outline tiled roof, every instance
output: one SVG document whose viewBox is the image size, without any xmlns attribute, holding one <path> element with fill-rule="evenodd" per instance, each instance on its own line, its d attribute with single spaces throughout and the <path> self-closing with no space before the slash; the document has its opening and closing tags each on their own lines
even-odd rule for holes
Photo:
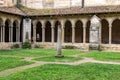
<svg viewBox="0 0 120 80">
<path fill-rule="evenodd" d="M 22 8 L 20 8 L 28 14 L 28 15 L 33 16 L 38 16 L 53 15 L 59 15 L 74 14 L 83 14 L 98 13 L 107 13 L 120 12 L 120 6 L 98 6 L 96 7 L 86 7 L 82 8 L 78 7 L 66 8 L 52 9 L 36 9 Z"/>
<path fill-rule="evenodd" d="M 15 7 L 0 7 L 0 12 L 4 12 L 14 14 L 21 15 L 26 16 L 24 15 L 33 16 L 39 16 L 54 15 L 60 15 L 75 14 L 84 14 L 99 13 L 116 13 L 120 12 L 120 5 L 118 6 L 104 6 L 90 7 L 83 7 L 85 8 L 77 7 L 65 8 L 51 9 L 29 9 L 31 8 L 22 7 L 19 9 Z"/>
<path fill-rule="evenodd" d="M 0 7 L 0 12 L 2 12 L 14 14 L 20 15 L 24 15 L 24 13 L 19 9 L 15 7 Z"/>
</svg>

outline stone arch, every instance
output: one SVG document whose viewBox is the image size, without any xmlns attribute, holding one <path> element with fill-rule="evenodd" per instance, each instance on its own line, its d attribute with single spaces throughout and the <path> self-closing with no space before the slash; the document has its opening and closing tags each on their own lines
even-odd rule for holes
<svg viewBox="0 0 120 80">
<path fill-rule="evenodd" d="M 51 27 L 51 23 L 48 21 L 46 21 L 45 26 L 45 42 L 51 42 L 51 35 L 52 37 L 51 32 L 52 34 Z"/>
<path fill-rule="evenodd" d="M 64 27 L 65 33 L 65 37 L 64 38 L 65 40 L 63 41 L 68 42 L 72 42 L 72 25 L 71 21 L 67 20 L 65 23 L 65 29 Z"/>
<path fill-rule="evenodd" d="M 0 42 L 2 42 L 2 31 L 3 31 L 2 27 L 3 23 L 3 19 L 1 17 L 0 20 Z"/>
<path fill-rule="evenodd" d="M 101 22 L 102 25 L 101 30 L 101 40 L 103 44 L 108 44 L 109 42 L 109 23 L 106 19 L 102 19 Z"/>
<path fill-rule="evenodd" d="M 120 20 L 119 19 L 115 19 L 112 24 L 112 43 L 115 44 L 120 44 Z"/>
<path fill-rule="evenodd" d="M 42 25 L 40 21 L 38 21 L 36 25 L 36 42 L 42 42 Z M 45 36 L 45 35 L 44 34 L 44 36 Z"/>
<path fill-rule="evenodd" d="M 75 42 L 78 43 L 82 43 L 83 41 L 83 25 L 82 21 L 78 20 L 77 22 L 76 20 L 75 27 Z"/>
<path fill-rule="evenodd" d="M 55 21 L 55 25 L 54 32 L 54 42 L 57 42 L 57 38 L 58 30 L 58 25 L 61 25 L 60 21 Z"/>
<path fill-rule="evenodd" d="M 11 21 L 8 19 L 6 19 L 5 24 L 5 42 L 9 42 L 10 41 L 9 38 L 10 34 L 9 36 L 10 30 L 9 30 L 11 26 Z"/>
<path fill-rule="evenodd" d="M 86 43 L 89 43 L 90 35 L 90 20 L 88 20 L 86 26 Z"/>
<path fill-rule="evenodd" d="M 16 42 L 17 41 L 16 36 L 17 38 L 17 32 L 19 31 L 17 31 L 19 23 L 16 19 L 13 23 L 13 35 L 12 39 L 13 37 L 13 42 Z"/>
</svg>

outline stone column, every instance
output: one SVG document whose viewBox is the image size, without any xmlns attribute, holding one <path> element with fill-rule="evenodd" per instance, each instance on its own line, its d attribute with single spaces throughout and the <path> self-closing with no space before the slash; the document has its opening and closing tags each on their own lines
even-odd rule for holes
<svg viewBox="0 0 120 80">
<path fill-rule="evenodd" d="M 0 27 L 0 42 L 2 42 L 2 24 Z"/>
<path fill-rule="evenodd" d="M 5 34 L 4 36 L 5 32 L 5 25 L 2 25 L 2 42 L 5 42 Z"/>
<path fill-rule="evenodd" d="M 42 41 L 44 44 L 45 40 L 45 27 L 42 27 Z"/>
<path fill-rule="evenodd" d="M 12 27 L 13 26 L 9 25 L 9 42 L 11 42 L 11 31 Z"/>
<path fill-rule="evenodd" d="M 113 25 L 109 24 L 109 44 L 113 43 L 112 42 L 112 26 Z"/>
<path fill-rule="evenodd" d="M 62 43 L 64 43 L 64 21 L 62 19 L 61 23 L 62 33 Z"/>
<path fill-rule="evenodd" d="M 72 43 L 75 43 L 75 20 L 70 21 L 72 22 Z"/>
<path fill-rule="evenodd" d="M 86 41 L 86 23 L 84 23 L 83 26 L 83 42 L 85 45 Z"/>
<path fill-rule="evenodd" d="M 13 42 L 13 27 L 12 25 L 10 29 L 11 29 L 10 32 L 11 30 L 10 42 Z M 17 34 L 16 33 L 16 35 L 17 35 Z"/>
<path fill-rule="evenodd" d="M 52 43 L 53 45 L 54 43 L 54 21 L 52 21 L 51 24 L 52 34 L 51 32 L 52 37 L 51 35 Z"/>
<path fill-rule="evenodd" d="M 36 43 L 36 27 L 37 26 L 33 25 L 33 42 Z"/>
</svg>

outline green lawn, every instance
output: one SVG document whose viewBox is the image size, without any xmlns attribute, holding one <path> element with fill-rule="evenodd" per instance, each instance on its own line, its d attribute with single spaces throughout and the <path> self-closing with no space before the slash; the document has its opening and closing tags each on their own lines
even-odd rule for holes
<svg viewBox="0 0 120 80">
<path fill-rule="evenodd" d="M 85 64 L 80 65 L 76 66 L 62 65 L 49 64 L 45 65 L 43 65 L 43 66 L 30 69 L 26 70 L 25 71 L 10 75 L 4 78 L 0 78 L 0 80 L 120 80 L 120 65 L 115 65 L 99 64 L 87 63 Z"/>
<path fill-rule="evenodd" d="M 44 56 L 46 56 L 44 57 L 49 56 L 55 56 L 57 53 L 57 51 L 52 49 L 20 49 L 16 50 L 2 50 L 0 51 L 0 55 L 5 55 L 12 56 L 25 57 L 36 57 L 41 56 L 39 57 Z M 79 50 L 62 50 L 62 53 L 65 55 L 72 55 L 81 53 L 81 51 Z"/>
<path fill-rule="evenodd" d="M 90 52 L 87 54 L 83 54 L 79 56 L 84 57 L 88 57 L 93 58 L 98 60 L 102 60 L 113 61 L 120 61 L 120 52 Z"/>
<path fill-rule="evenodd" d="M 10 57 L 1 57 L 0 55 L 0 71 L 8 69 L 13 68 L 20 66 L 27 65 L 32 63 L 34 62 L 30 62 L 24 61 L 20 58 Z"/>
<path fill-rule="evenodd" d="M 73 57 L 65 56 L 62 58 L 57 58 L 54 56 L 50 56 L 46 57 L 42 57 L 33 59 L 39 61 L 54 62 L 71 62 L 81 60 L 84 58 L 78 57 Z"/>
</svg>

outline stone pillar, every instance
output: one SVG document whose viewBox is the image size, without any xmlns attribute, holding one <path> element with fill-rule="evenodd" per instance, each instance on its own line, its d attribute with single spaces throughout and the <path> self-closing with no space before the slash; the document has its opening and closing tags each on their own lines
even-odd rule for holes
<svg viewBox="0 0 120 80">
<path fill-rule="evenodd" d="M 13 26 L 10 27 L 11 30 L 9 31 L 11 31 L 10 42 L 13 42 Z M 17 35 L 17 34 L 16 33 L 16 35 Z"/>
<path fill-rule="evenodd" d="M 90 42 L 89 49 L 92 50 L 99 50 L 100 44 L 100 39 L 99 41 L 100 37 L 100 35 L 99 37 L 100 33 L 99 30 L 101 26 L 101 23 L 99 18 L 95 15 L 91 18 L 90 34 Z"/>
<path fill-rule="evenodd" d="M 9 41 L 7 42 L 11 42 L 11 26 L 9 24 Z"/>
<path fill-rule="evenodd" d="M 113 25 L 109 24 L 109 44 L 113 43 L 112 42 L 112 26 Z"/>
<path fill-rule="evenodd" d="M 72 43 L 75 43 L 75 20 L 70 21 L 72 22 Z"/>
<path fill-rule="evenodd" d="M 3 30 L 2 28 L 3 32 L 2 37 L 2 42 L 5 42 L 5 25 L 2 26 Z"/>
<path fill-rule="evenodd" d="M 16 28 L 16 41 L 19 42 L 20 42 L 20 25 L 18 23 L 18 26 Z"/>
<path fill-rule="evenodd" d="M 85 45 L 86 41 L 86 23 L 84 23 L 83 26 L 83 42 Z"/>
<path fill-rule="evenodd" d="M 34 23 L 33 28 L 33 42 L 36 43 L 36 25 Z"/>
<path fill-rule="evenodd" d="M 0 27 L 0 42 L 2 42 L 2 24 Z"/>
<path fill-rule="evenodd" d="M 52 21 L 51 24 L 52 34 L 51 32 L 52 37 L 51 35 L 52 43 L 53 45 L 54 43 L 54 21 Z"/>
<path fill-rule="evenodd" d="M 62 43 L 64 43 L 64 35 L 65 37 L 64 32 L 64 21 L 62 19 L 61 23 L 62 33 Z"/>
</svg>

